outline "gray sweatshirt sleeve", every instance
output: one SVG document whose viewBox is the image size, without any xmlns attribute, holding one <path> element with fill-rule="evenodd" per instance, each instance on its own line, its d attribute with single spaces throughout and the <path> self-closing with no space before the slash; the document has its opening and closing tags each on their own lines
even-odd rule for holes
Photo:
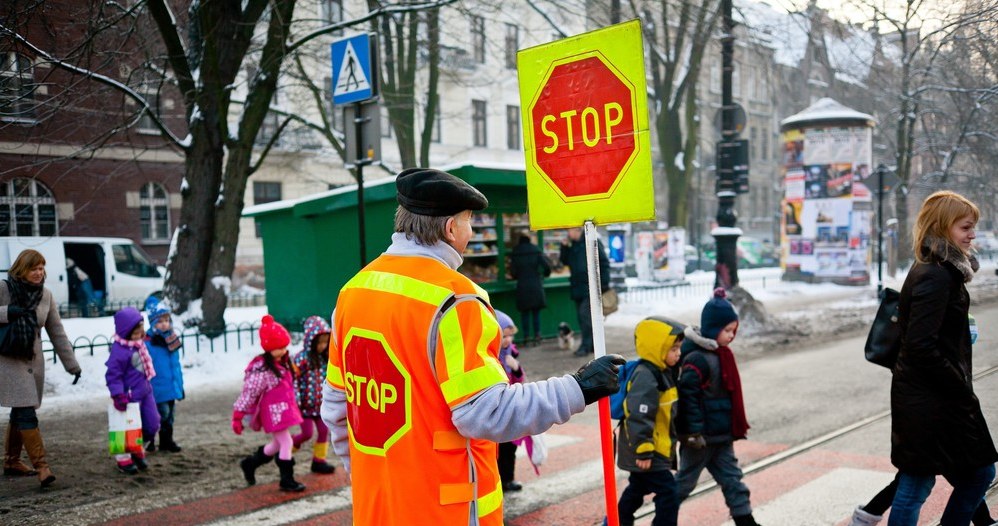
<svg viewBox="0 0 998 526">
<path fill-rule="evenodd" d="M 345 392 L 331 387 L 328 382 L 323 382 L 323 399 L 320 409 L 321 418 L 331 432 L 330 441 L 334 452 L 341 460 L 346 472 L 350 474 L 350 456 L 349 439 L 347 427 L 346 397 Z"/>
<path fill-rule="evenodd" d="M 498 384 L 484 391 L 477 396 L 452 410 L 452 421 L 462 436 L 501 442 L 507 442 L 526 436 L 542 433 L 554 425 L 568 421 L 571 415 L 582 412 L 586 406 L 579 383 L 570 375 L 554 377 L 544 381 L 514 384 Z"/>
</svg>

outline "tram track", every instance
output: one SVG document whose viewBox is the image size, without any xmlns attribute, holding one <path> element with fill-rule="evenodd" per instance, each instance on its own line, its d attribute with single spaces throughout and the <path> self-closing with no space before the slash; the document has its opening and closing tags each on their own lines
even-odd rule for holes
<svg viewBox="0 0 998 526">
<path fill-rule="evenodd" d="M 805 453 L 839 438 L 867 427 L 888 418 L 892 412 L 888 409 L 843 426 L 779 452 L 762 458 L 744 467 L 743 472 L 746 476 L 753 473 L 762 471 Z M 711 479 L 696 486 L 689 497 L 693 497 L 711 492 L 719 487 L 715 480 Z M 639 519 L 654 515 L 654 506 L 651 502 L 644 505 L 635 514 L 635 519 Z M 998 365 L 994 365 L 975 374 L 973 378 L 974 382 L 998 372 Z M 986 494 L 991 495 L 998 491 L 998 481 L 994 481 Z"/>
</svg>

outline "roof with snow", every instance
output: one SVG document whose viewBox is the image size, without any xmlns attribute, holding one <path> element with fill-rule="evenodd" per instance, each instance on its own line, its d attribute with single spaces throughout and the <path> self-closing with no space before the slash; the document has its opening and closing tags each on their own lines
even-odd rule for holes
<svg viewBox="0 0 998 526">
<path fill-rule="evenodd" d="M 863 121 L 869 126 L 876 125 L 876 119 L 870 115 L 845 106 L 833 99 L 825 97 L 820 99 L 804 110 L 781 121 L 781 126 L 786 127 L 805 123 L 835 121 Z"/>
</svg>

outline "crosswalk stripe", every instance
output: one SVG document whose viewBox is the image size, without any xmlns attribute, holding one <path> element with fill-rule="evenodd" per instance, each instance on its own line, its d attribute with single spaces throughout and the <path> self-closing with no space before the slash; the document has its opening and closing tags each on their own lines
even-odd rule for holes
<svg viewBox="0 0 998 526">
<path fill-rule="evenodd" d="M 305 520 L 313 517 L 347 508 L 351 506 L 351 494 L 349 486 L 336 491 L 319 494 L 291 501 L 278 505 L 208 523 L 207 526 L 242 526 L 249 524 L 256 526 L 277 526 Z"/>
<path fill-rule="evenodd" d="M 756 508 L 753 513 L 757 521 L 768 526 L 825 526 L 838 523 L 843 520 L 843 510 L 851 510 L 859 503 L 864 503 L 881 489 L 893 480 L 894 474 L 889 472 L 850 468 L 836 468 L 797 488 Z M 728 521 L 723 526 L 732 526 L 734 522 Z"/>
</svg>

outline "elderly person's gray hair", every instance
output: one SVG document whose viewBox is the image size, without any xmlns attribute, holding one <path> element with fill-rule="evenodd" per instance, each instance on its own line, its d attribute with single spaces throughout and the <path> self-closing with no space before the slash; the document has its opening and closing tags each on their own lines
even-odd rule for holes
<svg viewBox="0 0 998 526">
<path fill-rule="evenodd" d="M 415 240 L 419 245 L 430 246 L 434 245 L 439 241 L 446 241 L 445 234 L 446 223 L 452 216 L 431 216 L 412 213 L 400 205 L 396 209 L 394 228 L 395 232 L 406 234 L 406 239 Z"/>
</svg>

